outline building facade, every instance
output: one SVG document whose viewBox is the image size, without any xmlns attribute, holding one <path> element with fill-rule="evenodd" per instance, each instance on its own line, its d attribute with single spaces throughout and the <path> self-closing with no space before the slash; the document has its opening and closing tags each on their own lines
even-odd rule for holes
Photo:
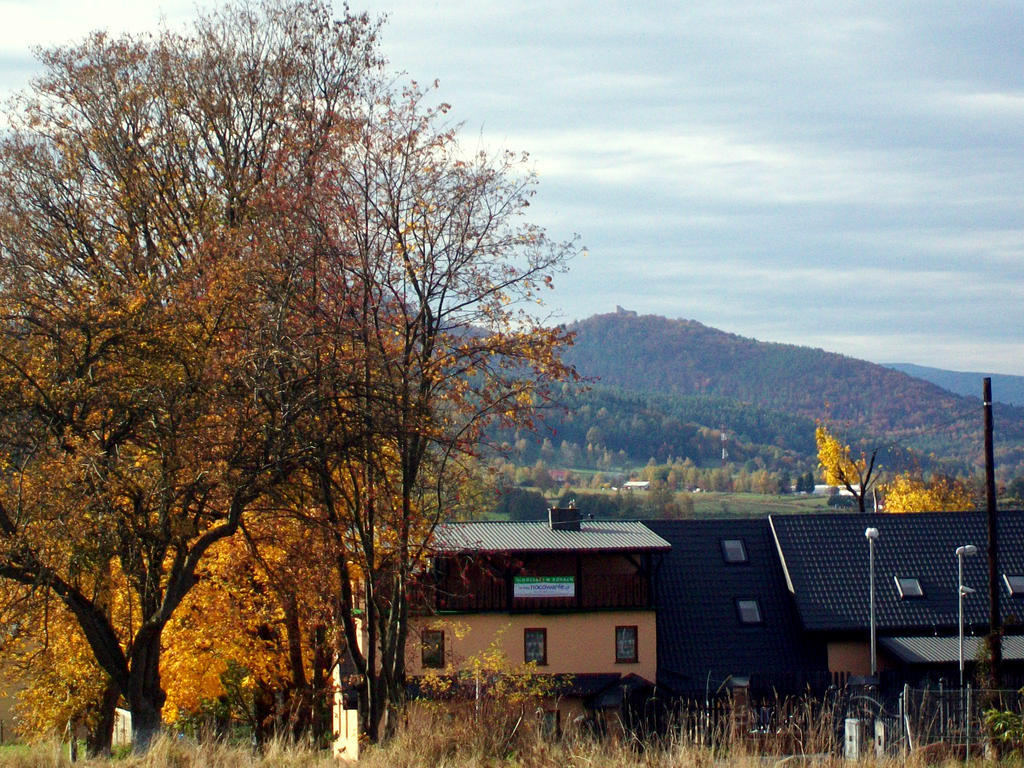
<svg viewBox="0 0 1024 768">
<path fill-rule="evenodd" d="M 407 656 L 407 670 L 414 678 L 435 674 L 455 674 L 476 667 L 486 654 L 501 656 L 512 669 L 527 665 L 537 673 L 552 676 L 561 681 L 556 699 L 548 704 L 564 719 L 588 713 L 617 714 L 626 700 L 654 687 L 659 666 L 654 581 L 657 567 L 671 546 L 639 521 L 582 521 L 576 509 L 551 509 L 548 521 L 448 523 L 439 527 L 433 569 L 421 581 Z"/>
</svg>

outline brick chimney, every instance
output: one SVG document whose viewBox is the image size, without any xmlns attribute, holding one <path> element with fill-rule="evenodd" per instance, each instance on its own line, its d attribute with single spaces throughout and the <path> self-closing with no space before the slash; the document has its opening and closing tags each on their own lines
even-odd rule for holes
<svg viewBox="0 0 1024 768">
<path fill-rule="evenodd" d="M 553 507 L 549 508 L 549 523 L 551 530 L 576 531 L 580 531 L 580 517 L 579 510 L 573 506 L 566 508 L 561 508 Z"/>
</svg>

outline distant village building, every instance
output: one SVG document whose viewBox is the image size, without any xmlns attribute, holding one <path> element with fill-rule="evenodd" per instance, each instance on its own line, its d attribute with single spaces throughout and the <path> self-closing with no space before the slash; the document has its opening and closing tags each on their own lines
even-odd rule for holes
<svg viewBox="0 0 1024 768">
<path fill-rule="evenodd" d="M 442 524 L 437 530 L 437 556 L 423 586 L 424 600 L 412 611 L 407 666 L 414 679 L 433 672 L 460 670 L 496 643 L 512 665 L 530 663 L 557 682 L 557 691 L 542 705 L 553 727 L 584 718 L 617 728 L 624 710 L 641 704 L 653 695 L 658 666 L 654 579 L 656 561 L 669 552 L 670 544 L 639 521 L 595 521 L 582 519 L 578 509 L 550 508 L 548 520 L 533 522 L 490 521 Z"/>
<path fill-rule="evenodd" d="M 638 490 L 649 490 L 650 486 L 650 482 L 648 481 L 630 480 L 623 484 L 622 488 L 627 491 Z"/>
<path fill-rule="evenodd" d="M 565 483 L 569 481 L 569 471 L 565 469 L 550 469 L 548 473 L 552 481 L 556 483 Z"/>
<path fill-rule="evenodd" d="M 813 491 L 814 495 L 828 495 L 853 496 L 853 493 L 845 487 L 825 484 L 816 484 Z M 859 484 L 853 484 L 852 487 L 859 492 L 860 488 Z"/>
</svg>

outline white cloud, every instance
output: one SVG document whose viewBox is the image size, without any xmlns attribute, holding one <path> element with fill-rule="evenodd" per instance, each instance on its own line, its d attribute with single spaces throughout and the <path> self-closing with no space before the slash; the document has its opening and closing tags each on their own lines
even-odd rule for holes
<svg viewBox="0 0 1024 768">
<path fill-rule="evenodd" d="M 195 4 L 190 2 L 135 3 L 107 2 L 82 2 L 78 0 L 53 0 L 21 1 L 3 0 L 0 4 L 0 17 L 5 21 L 0 27 L 0 51 L 23 51 L 33 46 L 50 46 L 80 39 L 93 30 L 106 29 L 113 33 L 151 31 L 165 21 L 172 26 L 192 17 Z"/>
<path fill-rule="evenodd" d="M 468 151 L 483 146 L 528 150 L 542 185 L 529 213 L 559 240 L 578 231 L 592 254 L 576 262 L 550 299 L 569 318 L 624 307 L 684 317 L 763 339 L 811 344 L 863 357 L 995 370 L 1024 374 L 1019 332 L 1024 323 L 1024 95 L 1024 31 L 1016 4 L 964 4 L 956 0 L 906 5 L 882 0 L 827 0 L 821 3 L 700 0 L 681 2 L 607 0 L 600 3 L 479 0 L 369 0 L 352 8 L 389 13 L 382 44 L 396 67 L 425 83 L 440 77 L 442 98 L 453 103 Z M 97 26 L 138 31 L 157 27 L 162 13 L 172 26 L 192 16 L 192 2 L 123 4 L 0 1 L 0 88 L 26 82 L 29 45 L 75 40 Z"/>
</svg>

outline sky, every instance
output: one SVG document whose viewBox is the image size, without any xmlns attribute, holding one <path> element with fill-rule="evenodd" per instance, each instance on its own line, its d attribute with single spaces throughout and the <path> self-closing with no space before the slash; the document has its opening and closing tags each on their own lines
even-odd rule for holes
<svg viewBox="0 0 1024 768">
<path fill-rule="evenodd" d="M 623 308 L 689 320 L 761 340 L 813 346 L 876 362 L 910 362 L 956 370 L 1024 375 L 1024 10 L 1014 2 L 713 0 L 644 1 L 351 0 L 352 9 L 386 17 L 381 47 L 394 68 L 423 83 L 440 79 L 440 96 L 452 105 L 466 146 L 526 150 L 540 183 L 529 215 L 557 241 L 577 235 L 586 248 L 548 296 L 548 310 L 561 323 Z M 193 15 L 193 2 L 0 0 L 0 93 L 24 87 L 38 69 L 30 47 L 73 41 L 92 29 L 140 31 L 184 23 Z"/>
</svg>

